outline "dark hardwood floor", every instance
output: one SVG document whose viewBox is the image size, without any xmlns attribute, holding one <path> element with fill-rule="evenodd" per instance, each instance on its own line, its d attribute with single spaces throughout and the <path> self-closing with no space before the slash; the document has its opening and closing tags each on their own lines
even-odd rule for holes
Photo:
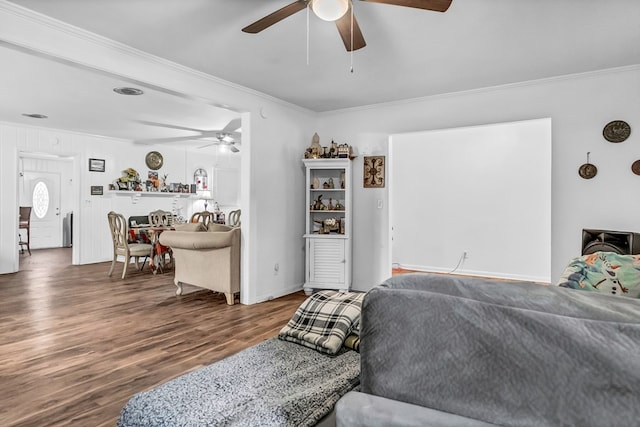
<svg viewBox="0 0 640 427">
<path fill-rule="evenodd" d="M 306 296 L 302 292 L 251 306 L 227 306 L 224 295 L 185 285 L 185 295 L 176 296 L 171 271 L 153 276 L 146 266 L 143 272 L 130 268 L 125 280 L 120 280 L 121 262 L 111 278 L 107 274 L 111 263 L 75 266 L 70 265 L 70 249 L 33 250 L 33 255 L 20 255 L 20 272 L 0 276 L 0 426 L 114 426 L 121 408 L 134 393 L 153 387 L 179 375 L 215 361 L 276 335 Z"/>
</svg>

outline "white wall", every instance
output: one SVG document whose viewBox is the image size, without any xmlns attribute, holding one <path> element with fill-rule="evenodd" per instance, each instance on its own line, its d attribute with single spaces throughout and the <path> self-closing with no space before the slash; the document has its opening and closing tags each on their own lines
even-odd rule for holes
<svg viewBox="0 0 640 427">
<path fill-rule="evenodd" d="M 123 170 L 131 167 L 137 170 L 142 178 L 147 176 L 148 170 L 144 160 L 147 152 L 153 150 L 163 153 L 164 163 L 159 173 L 168 175 L 167 180 L 171 182 L 192 183 L 194 170 L 202 166 L 213 170 L 215 164 L 220 163 L 216 155 L 199 152 L 188 152 L 182 149 L 164 146 L 144 146 L 114 139 L 97 137 L 78 133 L 0 123 L 0 143 L 3 153 L 11 153 L 13 148 L 18 155 L 25 153 L 46 153 L 75 158 L 75 162 L 68 162 L 71 169 L 64 176 L 73 181 L 71 187 L 67 186 L 66 202 L 65 206 L 74 212 L 74 263 L 81 264 L 109 261 L 112 256 L 111 240 L 106 222 L 106 214 L 111 210 L 119 212 L 127 217 L 133 215 L 145 215 L 152 210 L 161 209 L 172 211 L 179 207 L 186 218 L 195 210 L 200 210 L 202 202 L 197 199 L 165 197 L 132 197 L 123 193 L 113 194 L 108 191 L 109 184 L 122 175 Z M 105 159 L 105 172 L 88 172 L 88 158 Z M 90 195 L 90 186 L 103 186 L 104 196 Z M 2 212 L 13 204 L 9 199 L 2 198 Z M 20 178 L 8 184 L 17 188 Z M 8 164 L 18 163 L 18 158 L 7 160 Z"/>
<path fill-rule="evenodd" d="M 241 206 L 242 210 L 242 247 L 241 302 L 247 304 L 282 295 L 301 289 L 304 276 L 303 239 L 304 227 L 304 176 L 301 158 L 315 130 L 316 116 L 309 111 L 256 92 L 189 69 L 27 11 L 7 3 L 0 3 L 0 39 L 3 43 L 86 66 L 134 82 L 152 85 L 242 112 Z M 7 134 L 0 143 L 1 184 L 9 189 L 3 193 L 0 217 L 0 273 L 17 271 L 17 243 L 16 152 L 15 129 L 0 129 Z M 107 174 L 120 171 L 109 167 L 115 164 L 106 143 L 89 155 L 82 143 L 73 149 L 82 166 L 82 175 L 77 177 L 80 189 L 88 189 L 90 185 L 99 185 L 103 182 L 95 173 L 88 175 L 84 168 L 89 157 L 107 159 Z M 102 222 L 110 203 L 107 198 L 95 199 L 84 196 L 77 204 L 91 204 L 93 213 L 74 223 L 84 231 Z M 102 259 L 102 248 L 86 247 L 87 259 Z M 276 275 L 272 266 L 277 262 L 281 266 Z"/>
<path fill-rule="evenodd" d="M 630 164 L 640 156 L 639 132 L 633 131 L 629 140 L 621 144 L 605 143 L 601 135 L 602 128 L 609 120 L 620 119 L 628 121 L 633 129 L 638 129 L 640 113 L 640 66 L 591 74 L 442 96 L 318 115 L 264 95 L 162 60 L 13 7 L 9 2 L 0 5 L 0 41 L 81 64 L 134 81 L 155 85 L 190 96 L 225 105 L 243 113 L 242 199 L 243 261 L 241 299 L 245 304 L 301 289 L 304 276 L 303 234 L 304 230 L 304 179 L 301 156 L 315 130 L 322 137 L 354 145 L 360 155 L 354 162 L 354 183 L 362 173 L 362 153 L 386 155 L 389 134 L 440 129 L 551 117 L 553 123 L 552 218 L 552 279 L 557 278 L 569 258 L 579 253 L 582 227 L 636 230 L 640 228 L 635 212 L 640 211 L 640 198 L 635 195 L 640 179 L 629 171 Z M 369 289 L 389 275 L 390 255 L 387 189 L 366 189 L 356 186 L 354 194 L 354 288 Z M 13 130 L 0 129 L 3 139 L 0 143 L 0 185 L 3 191 L 0 213 L 0 273 L 17 270 L 17 197 L 16 193 L 17 147 Z M 590 181 L 579 179 L 577 169 L 584 161 L 587 150 L 599 170 L 598 176 Z M 93 181 L 84 175 L 80 187 L 87 188 Z M 280 263 L 280 271 L 275 275 L 273 264 Z M 377 200 L 383 201 L 383 209 L 377 209 Z"/>
<path fill-rule="evenodd" d="M 551 246 L 551 121 L 547 119 L 535 120 L 393 135 L 389 145 L 389 174 L 390 214 L 392 229 L 392 263 L 406 269 L 476 275 L 548 282 L 550 274 Z"/>
<path fill-rule="evenodd" d="M 600 228 L 630 231 L 640 230 L 636 212 L 640 211 L 640 199 L 637 195 L 640 179 L 630 171 L 631 163 L 640 157 L 640 132 L 634 131 L 640 128 L 640 65 L 626 68 L 486 89 L 322 114 L 318 131 L 320 135 L 331 135 L 338 142 L 347 142 L 357 147 L 360 155 L 354 162 L 354 182 L 358 183 L 362 172 L 362 154 L 388 155 L 388 136 L 399 133 L 443 129 L 550 117 L 552 121 L 552 207 L 551 279 L 555 282 L 570 258 L 579 255 L 581 228 Z M 368 290 L 390 275 L 390 253 L 388 209 L 375 209 L 379 198 L 386 208 L 389 189 L 365 189 L 360 185 L 354 189 L 354 288 Z M 603 139 L 602 130 L 606 123 L 618 119 L 627 121 L 633 129 L 630 138 L 622 144 L 612 144 Z M 598 168 L 599 174 L 589 181 L 578 177 L 578 167 L 585 162 L 587 150 L 591 152 L 591 160 Z"/>
<path fill-rule="evenodd" d="M 18 188 L 17 184 L 18 170 L 18 155 L 16 141 L 17 135 L 14 129 L 0 127 L 0 188 L 2 188 L 2 197 L 0 197 L 0 273 L 4 273 L 17 271 L 19 266 L 18 261 L 18 235 L 17 231 L 19 206 L 18 205 Z"/>
</svg>

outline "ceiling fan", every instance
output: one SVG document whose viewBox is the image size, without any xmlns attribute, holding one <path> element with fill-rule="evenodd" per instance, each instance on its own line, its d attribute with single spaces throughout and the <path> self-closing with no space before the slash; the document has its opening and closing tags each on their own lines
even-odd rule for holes
<svg viewBox="0 0 640 427">
<path fill-rule="evenodd" d="M 352 0 L 298 0 L 264 17 L 242 29 L 243 32 L 256 34 L 286 18 L 300 11 L 310 7 L 319 18 L 329 21 L 335 21 L 339 33 L 347 51 L 357 50 L 367 45 L 355 17 L 351 14 Z M 370 2 L 409 7 L 440 12 L 445 12 L 453 0 L 360 0 Z"/>
<path fill-rule="evenodd" d="M 208 143 L 197 148 L 203 148 L 214 145 L 222 145 L 227 146 L 233 152 L 240 152 L 236 145 L 240 145 L 241 139 L 241 131 L 240 133 L 241 121 L 240 117 L 230 121 L 223 129 L 211 130 L 205 130 L 176 125 L 172 125 L 154 122 L 144 121 L 139 121 L 139 123 L 148 125 L 199 133 L 199 135 L 191 135 L 174 137 L 139 140 L 135 141 L 136 144 L 159 144 L 184 141 L 202 140 Z"/>
</svg>

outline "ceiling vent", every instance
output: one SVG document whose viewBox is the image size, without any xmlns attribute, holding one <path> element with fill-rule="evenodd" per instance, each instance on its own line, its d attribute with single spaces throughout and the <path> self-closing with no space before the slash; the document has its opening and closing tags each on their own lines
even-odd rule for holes
<svg viewBox="0 0 640 427">
<path fill-rule="evenodd" d="M 129 95 L 134 96 L 141 95 L 144 93 L 141 89 L 130 87 L 118 87 L 113 89 L 116 93 L 123 95 Z"/>
</svg>

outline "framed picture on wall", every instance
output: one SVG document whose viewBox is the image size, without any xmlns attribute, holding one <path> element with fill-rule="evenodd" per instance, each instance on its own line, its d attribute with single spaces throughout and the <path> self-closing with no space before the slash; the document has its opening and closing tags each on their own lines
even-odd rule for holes
<svg viewBox="0 0 640 427">
<path fill-rule="evenodd" d="M 363 179 L 363 184 L 365 188 L 383 188 L 385 185 L 385 156 L 364 156 Z"/>
<path fill-rule="evenodd" d="M 98 159 L 90 158 L 89 161 L 89 171 L 101 172 L 105 172 L 105 160 L 103 159 Z"/>
</svg>

